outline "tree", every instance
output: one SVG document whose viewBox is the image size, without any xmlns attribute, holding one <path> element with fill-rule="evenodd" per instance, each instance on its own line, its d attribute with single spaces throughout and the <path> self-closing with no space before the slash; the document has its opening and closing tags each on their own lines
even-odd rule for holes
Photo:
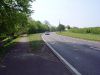
<svg viewBox="0 0 100 75">
<path fill-rule="evenodd" d="M 52 32 L 56 31 L 56 27 L 52 26 L 51 25 L 51 30 Z"/>
<path fill-rule="evenodd" d="M 49 27 L 49 31 L 51 31 L 51 25 L 49 21 L 45 20 L 44 23 L 46 25 Z"/>
<path fill-rule="evenodd" d="M 0 0 L 0 35 L 3 34 L 10 34 L 11 35 L 12 34 L 13 35 L 18 32 L 22 31 L 26 29 L 27 22 L 27 18 L 30 14 L 32 11 L 30 9 L 30 5 L 31 7 L 30 2 L 34 1 L 32 0 Z"/>
<path fill-rule="evenodd" d="M 71 29 L 70 25 L 67 25 L 66 27 L 67 29 Z"/>
<path fill-rule="evenodd" d="M 48 25 L 44 24 L 39 21 L 36 21 L 32 19 L 29 19 L 28 23 L 29 21 L 28 28 L 28 33 L 39 33 L 44 32 L 49 30 L 49 29 Z"/>
<path fill-rule="evenodd" d="M 65 26 L 63 24 L 59 24 L 59 26 L 57 28 L 58 31 L 64 31 L 65 30 Z"/>
</svg>

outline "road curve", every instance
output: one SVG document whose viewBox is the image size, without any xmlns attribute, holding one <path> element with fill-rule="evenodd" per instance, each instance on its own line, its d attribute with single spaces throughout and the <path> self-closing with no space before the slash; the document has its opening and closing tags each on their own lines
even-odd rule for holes
<svg viewBox="0 0 100 75">
<path fill-rule="evenodd" d="M 50 33 L 50 35 L 47 35 L 43 34 L 42 37 L 55 51 L 56 49 L 56 53 L 57 52 L 68 62 L 80 73 L 83 75 L 100 75 L 100 42 L 89 41 L 80 39 L 73 38 L 65 36 L 58 35 L 55 33 Z"/>
</svg>

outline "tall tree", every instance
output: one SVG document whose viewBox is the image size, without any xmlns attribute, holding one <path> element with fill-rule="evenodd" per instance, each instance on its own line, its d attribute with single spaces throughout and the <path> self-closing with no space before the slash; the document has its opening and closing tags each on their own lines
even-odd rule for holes
<svg viewBox="0 0 100 75">
<path fill-rule="evenodd" d="M 30 2 L 34 1 L 32 0 L 0 0 L 0 34 L 13 34 L 17 32 L 19 32 L 17 31 L 23 28 L 25 28 L 25 26 L 27 22 L 27 18 L 30 14 L 32 11 L 30 9 L 30 5 L 31 7 Z"/>
<path fill-rule="evenodd" d="M 49 21 L 45 20 L 44 23 L 46 25 L 49 27 L 49 31 L 51 31 L 51 25 Z"/>
<path fill-rule="evenodd" d="M 66 28 L 69 29 L 71 28 L 70 25 L 67 25 Z"/>
<path fill-rule="evenodd" d="M 65 30 L 65 26 L 63 24 L 59 24 L 59 26 L 57 28 L 58 31 L 64 31 Z"/>
</svg>

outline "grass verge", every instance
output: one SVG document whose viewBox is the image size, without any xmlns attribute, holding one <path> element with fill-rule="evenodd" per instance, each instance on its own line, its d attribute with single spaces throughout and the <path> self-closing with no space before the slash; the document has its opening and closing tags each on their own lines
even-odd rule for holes
<svg viewBox="0 0 100 75">
<path fill-rule="evenodd" d="M 71 37 L 83 39 L 95 41 L 100 41 L 100 35 L 96 34 L 91 34 L 79 33 L 74 33 L 67 31 L 63 31 L 65 32 L 58 32 L 56 33 L 62 35 L 66 36 L 70 36 Z"/>
<path fill-rule="evenodd" d="M 44 43 L 41 37 L 41 34 L 29 34 L 28 36 L 31 48 L 32 48 L 32 52 L 36 51 L 41 49 L 44 44 Z"/>
</svg>

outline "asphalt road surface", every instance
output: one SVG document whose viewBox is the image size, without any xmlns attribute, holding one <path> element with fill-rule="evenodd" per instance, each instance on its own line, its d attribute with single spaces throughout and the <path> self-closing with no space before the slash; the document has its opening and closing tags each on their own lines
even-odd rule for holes
<svg viewBox="0 0 100 75">
<path fill-rule="evenodd" d="M 45 41 L 57 51 L 64 59 L 68 62 L 79 72 L 83 75 L 100 75 L 100 42 L 89 41 L 80 39 L 73 38 L 65 36 L 58 35 L 55 33 L 50 33 L 50 35 L 47 35 L 43 34 L 42 36 L 44 40 L 45 38 Z"/>
</svg>

